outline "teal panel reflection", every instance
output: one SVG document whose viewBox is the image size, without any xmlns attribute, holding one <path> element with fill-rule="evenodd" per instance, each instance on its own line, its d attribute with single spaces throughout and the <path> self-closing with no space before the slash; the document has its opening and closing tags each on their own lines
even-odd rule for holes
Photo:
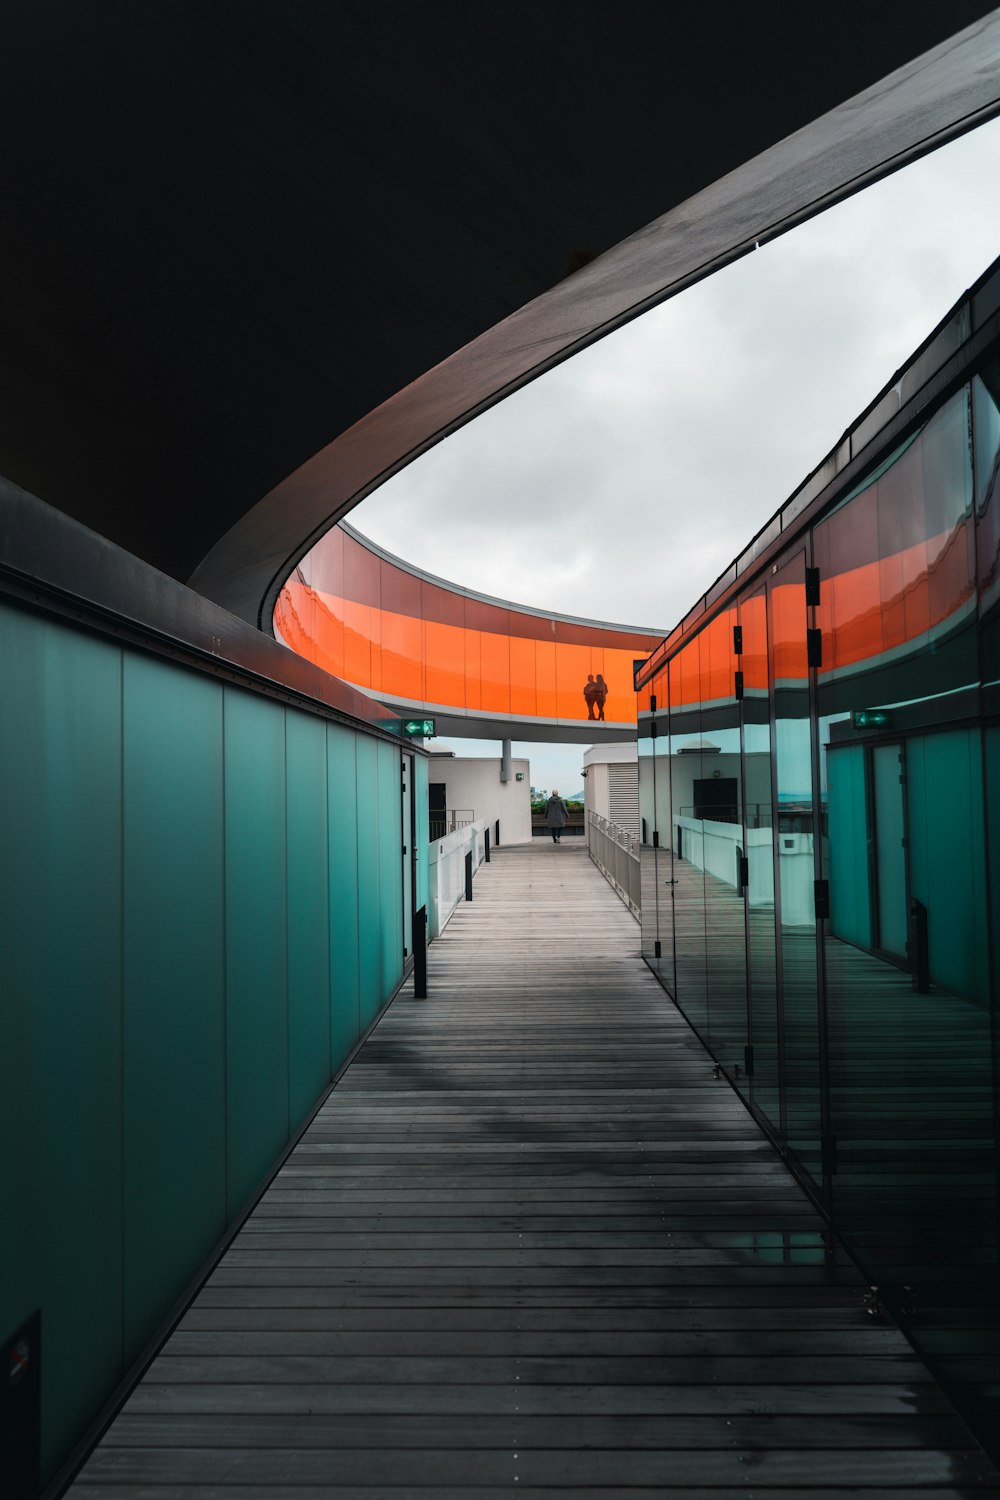
<svg viewBox="0 0 1000 1500">
<path fill-rule="evenodd" d="M 285 1145 L 288 1133 L 288 1030 L 286 981 L 285 710 L 271 701 L 227 688 L 225 692 L 225 875 L 226 881 L 228 1208 L 230 1216 L 237 1212 Z"/>
<path fill-rule="evenodd" d="M 1000 963 L 1000 728 L 994 725 L 984 727 L 984 747 L 986 782 L 986 827 L 987 847 L 990 870 L 990 907 L 989 914 L 990 946 L 993 964 L 992 991 L 995 1006 L 998 987 L 997 967 Z"/>
<path fill-rule="evenodd" d="M 124 1019 L 125 1340 L 127 1361 L 137 1356 L 225 1228 L 225 1054 L 223 856 L 223 721 L 221 685 L 148 657 L 126 655 L 124 663 L 124 870 L 125 874 Z"/>
<path fill-rule="evenodd" d="M 868 835 L 864 751 L 857 744 L 833 748 L 828 755 L 828 839 L 831 907 L 830 934 L 866 949 L 872 945 L 868 860 Z"/>
<path fill-rule="evenodd" d="M 988 1004 L 988 962 L 982 769 L 979 731 L 956 730 L 924 736 L 912 736 L 907 743 L 907 789 L 911 894 L 926 906 L 931 981 L 952 994 Z"/>
<path fill-rule="evenodd" d="M 3 1003 L 0 1007 L 0 1138 L 18 1148 L 2 1152 L 4 1232 L 0 1239 L 0 1329 L 14 1329 L 36 1306 L 43 1309 L 45 1348 L 42 1381 L 42 1460 L 47 1478 L 122 1373 L 121 988 L 121 652 L 116 646 L 0 605 L 0 694 L 4 707 L 4 731 L 0 738 L 0 783 L 4 790 L 4 843 L 9 856 L 0 862 L 0 945 L 4 967 Z"/>
<path fill-rule="evenodd" d="M 379 1011 L 381 1000 L 380 886 L 378 832 L 379 814 L 378 741 L 358 735 L 356 743 L 357 761 L 357 868 L 359 952 L 359 1013 L 362 1033 L 372 1023 Z"/>
<path fill-rule="evenodd" d="M 289 1086 L 290 1132 L 295 1130 L 315 1104 L 331 1076 L 329 983 L 330 979 L 330 916 L 328 894 L 327 725 L 321 720 L 288 710 L 286 714 L 286 752 Z"/>
<path fill-rule="evenodd" d="M 415 819 L 417 855 L 415 908 L 426 907 L 429 897 L 429 762 L 424 756 L 414 756 Z"/>
<path fill-rule="evenodd" d="M 402 807 L 400 751 L 393 745 L 380 740 L 377 744 L 378 761 L 379 843 L 379 904 L 381 979 L 380 1003 L 385 1003 L 402 981 L 403 971 L 402 852 Z"/>
<path fill-rule="evenodd" d="M 330 997 L 332 1068 L 334 1072 L 341 1066 L 355 1045 L 360 1034 L 359 995 L 358 830 L 356 747 L 357 735 L 337 725 L 329 724 L 327 728 L 328 782 L 328 838 L 330 934 Z"/>
</svg>

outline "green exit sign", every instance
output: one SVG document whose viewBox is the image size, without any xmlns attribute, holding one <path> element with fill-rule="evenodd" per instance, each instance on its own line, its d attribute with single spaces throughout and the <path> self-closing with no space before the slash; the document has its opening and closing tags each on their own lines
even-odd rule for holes
<svg viewBox="0 0 1000 1500">
<path fill-rule="evenodd" d="M 405 735 L 412 737 L 436 737 L 435 719 L 412 719 L 403 722 L 403 731 Z"/>
<path fill-rule="evenodd" d="M 852 711 L 852 726 L 857 729 L 875 728 L 887 725 L 890 720 L 889 712 L 885 710 L 872 709 L 868 710 L 858 710 Z"/>
</svg>

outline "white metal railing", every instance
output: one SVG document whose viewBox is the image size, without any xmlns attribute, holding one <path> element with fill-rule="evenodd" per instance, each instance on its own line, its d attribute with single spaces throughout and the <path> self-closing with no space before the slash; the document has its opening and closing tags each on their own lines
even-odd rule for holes
<svg viewBox="0 0 1000 1500">
<path fill-rule="evenodd" d="M 586 830 L 588 853 L 637 918 L 641 913 L 640 882 L 639 838 L 627 830 L 588 810 L 587 815 Z"/>
<path fill-rule="evenodd" d="M 429 819 L 431 839 L 441 840 L 449 834 L 471 824 L 475 821 L 474 809 L 448 809 L 438 811 L 431 811 Z"/>
<path fill-rule="evenodd" d="M 480 818 L 429 844 L 429 874 L 428 933 L 430 940 L 438 937 L 445 927 L 465 894 L 466 855 L 471 852 L 473 877 L 485 859 L 485 838 L 487 819 Z"/>
</svg>

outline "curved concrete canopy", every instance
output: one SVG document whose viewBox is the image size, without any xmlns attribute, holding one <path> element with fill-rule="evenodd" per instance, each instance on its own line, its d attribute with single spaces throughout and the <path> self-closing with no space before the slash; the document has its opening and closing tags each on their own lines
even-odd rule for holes
<svg viewBox="0 0 1000 1500">
<path fill-rule="evenodd" d="M 802 13 L 786 5 L 610 6 L 603 0 L 438 0 L 425 4 L 340 0 L 166 0 L 151 6 L 108 0 L 9 0 L 0 59 L 4 139 L 0 289 L 6 333 L 0 358 L 0 472 L 152 564 L 258 623 L 290 568 L 319 531 L 408 458 L 533 374 L 769 234 L 998 108 L 998 19 L 980 2 L 819 0 Z"/>
<path fill-rule="evenodd" d="M 696 195 L 515 313 L 382 404 L 276 487 L 221 540 L 191 576 L 192 585 L 238 614 L 267 628 L 277 594 L 291 566 L 326 529 L 409 461 L 492 404 L 582 348 L 741 255 L 1000 110 L 1000 10 L 992 16 L 788 138 Z"/>
</svg>

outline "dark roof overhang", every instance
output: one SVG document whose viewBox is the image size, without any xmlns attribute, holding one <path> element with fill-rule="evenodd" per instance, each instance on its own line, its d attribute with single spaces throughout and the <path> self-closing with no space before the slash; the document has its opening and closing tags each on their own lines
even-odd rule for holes
<svg viewBox="0 0 1000 1500">
<path fill-rule="evenodd" d="M 0 473 L 254 623 L 267 623 L 276 588 L 311 540 L 386 476 L 472 415 L 584 344 L 830 202 L 1000 108 L 1000 14 L 970 0 L 940 3 L 660 6 L 588 0 L 439 0 L 426 4 L 296 0 L 165 0 L 155 5 L 11 0 L 0 59 L 4 144 L 0 270 L 6 334 L 0 355 Z"/>
</svg>

